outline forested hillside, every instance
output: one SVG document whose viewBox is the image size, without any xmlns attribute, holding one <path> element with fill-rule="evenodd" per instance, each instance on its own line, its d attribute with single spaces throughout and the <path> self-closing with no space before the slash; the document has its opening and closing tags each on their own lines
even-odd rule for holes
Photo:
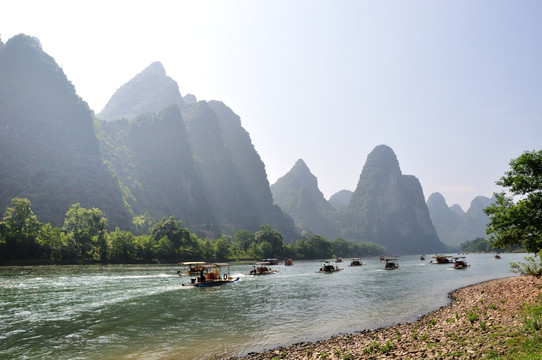
<svg viewBox="0 0 542 360">
<path fill-rule="evenodd" d="M 156 220 L 164 216 L 173 216 L 184 221 L 188 225 L 213 223 L 213 214 L 206 197 L 200 174 L 194 165 L 193 156 L 180 110 L 176 105 L 170 105 L 157 115 L 150 113 L 141 115 L 130 121 L 124 120 L 99 123 L 103 156 L 112 166 L 124 186 L 126 200 L 135 214 L 147 214 Z"/>
<path fill-rule="evenodd" d="M 111 162 L 127 192 L 127 202 L 132 205 L 136 214 L 146 214 L 155 219 L 173 214 L 183 220 L 191 228 L 213 236 L 218 236 L 223 232 L 230 234 L 240 229 L 256 230 L 263 224 L 269 224 L 282 233 L 287 241 L 294 241 L 298 235 L 292 219 L 273 204 L 264 165 L 251 142 L 249 134 L 243 129 L 239 116 L 220 101 L 199 101 L 193 96 L 189 96 L 187 102 L 182 98 L 176 82 L 167 76 L 161 63 L 153 63 L 117 90 L 98 117 L 105 116 L 106 121 L 101 121 L 103 150 L 107 160 Z M 169 102 L 166 110 L 156 111 Z"/>
<path fill-rule="evenodd" d="M 318 187 L 317 179 L 311 172 L 303 160 L 299 159 L 289 172 L 280 178 L 271 186 L 271 190 L 275 203 L 279 205 L 286 213 L 293 217 L 298 226 L 304 230 L 312 233 L 319 234 L 327 238 L 336 238 L 339 233 L 333 221 L 334 213 L 334 209 L 325 199 Z"/>
<path fill-rule="evenodd" d="M 103 162 L 93 123 L 93 114 L 86 103 L 75 93 L 75 89 L 53 58 L 43 52 L 39 40 L 25 35 L 19 35 L 10 39 L 0 50 L 0 208 L 4 210 L 14 197 L 24 197 L 30 199 L 34 205 L 34 211 L 40 219 L 60 226 L 65 214 L 73 203 L 79 203 L 88 207 L 98 207 L 106 213 L 112 224 L 123 227 L 131 226 L 131 215 L 124 201 L 118 180 Z"/>
</svg>

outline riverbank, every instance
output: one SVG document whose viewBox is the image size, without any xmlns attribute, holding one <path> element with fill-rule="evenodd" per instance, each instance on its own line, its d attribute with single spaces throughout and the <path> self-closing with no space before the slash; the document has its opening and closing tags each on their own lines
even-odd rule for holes
<svg viewBox="0 0 542 360">
<path fill-rule="evenodd" d="M 451 304 L 422 317 L 418 321 L 359 333 L 342 335 L 312 343 L 301 343 L 260 353 L 252 353 L 238 359 L 249 360 L 298 359 L 436 359 L 444 358 L 467 359 L 479 359 L 485 356 L 500 356 L 508 354 L 509 346 L 504 343 L 523 327 L 521 310 L 524 303 L 534 303 L 542 292 L 542 279 L 528 276 L 519 276 L 488 281 L 456 290 L 450 294 L 452 300 Z"/>
</svg>

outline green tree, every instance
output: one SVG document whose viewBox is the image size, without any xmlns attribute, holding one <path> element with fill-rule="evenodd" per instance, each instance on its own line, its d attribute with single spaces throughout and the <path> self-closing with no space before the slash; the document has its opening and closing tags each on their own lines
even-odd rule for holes
<svg viewBox="0 0 542 360">
<path fill-rule="evenodd" d="M 88 209 L 81 207 L 79 203 L 76 203 L 67 211 L 64 223 L 64 229 L 69 235 L 75 243 L 76 252 L 77 256 L 80 261 L 105 261 L 107 252 L 106 229 L 108 223 L 107 219 L 103 216 L 102 211 L 96 208 Z"/>
<path fill-rule="evenodd" d="M 148 214 L 147 211 L 146 213 L 139 215 L 133 217 L 132 224 L 134 225 L 135 229 L 135 233 L 138 235 L 149 233 L 153 223 L 151 218 Z"/>
<path fill-rule="evenodd" d="M 38 236 L 38 241 L 42 249 L 43 256 L 53 262 L 58 262 L 65 261 L 70 259 L 68 247 L 65 241 L 66 236 L 59 227 L 54 227 L 49 223 L 42 225 Z"/>
<path fill-rule="evenodd" d="M 164 218 L 159 222 L 152 226 L 151 231 L 151 236 L 157 242 L 166 237 L 171 241 L 172 251 L 169 255 L 170 260 L 180 255 L 184 258 L 190 259 L 197 251 L 195 247 L 194 239 L 191 235 L 188 229 L 182 227 L 182 222 L 175 220 L 174 216 L 172 216 L 168 219 Z M 161 248 L 162 256 L 166 256 L 163 252 L 164 248 Z"/>
<path fill-rule="evenodd" d="M 334 255 L 337 256 L 347 256 L 358 255 L 356 254 L 352 254 L 353 243 L 346 240 L 342 238 L 338 238 L 332 241 L 331 242 L 332 250 Z"/>
<path fill-rule="evenodd" d="M 136 243 L 134 235 L 130 232 L 121 230 L 117 227 L 114 231 L 108 234 L 108 240 L 110 248 L 109 260 L 116 262 L 128 262 L 132 261 L 136 259 Z"/>
<path fill-rule="evenodd" d="M 233 235 L 232 242 L 233 244 L 237 246 L 241 249 L 245 251 L 247 251 L 251 243 L 255 241 L 254 237 L 254 233 L 251 232 L 247 230 L 239 230 Z"/>
<path fill-rule="evenodd" d="M 479 237 L 471 241 L 467 241 L 463 243 L 460 244 L 460 250 L 463 252 L 489 252 L 493 251 L 493 247 L 492 247 L 490 242 L 482 237 Z"/>
<path fill-rule="evenodd" d="M 270 252 L 266 247 L 266 254 L 263 256 L 270 257 L 277 257 L 282 256 L 283 252 L 283 245 L 284 247 L 283 239 L 281 234 L 274 230 L 268 225 L 262 225 L 261 230 L 255 233 L 254 238 L 255 242 L 259 245 L 263 242 L 268 242 L 271 246 L 272 250 Z"/>
<path fill-rule="evenodd" d="M 142 235 L 135 238 L 135 257 L 138 261 L 147 262 L 152 262 L 156 257 L 157 246 L 157 242 L 149 235 Z"/>
<path fill-rule="evenodd" d="M 158 241 L 157 246 L 156 253 L 159 258 L 167 260 L 171 259 L 174 253 L 174 247 L 173 242 L 166 236 L 164 236 Z"/>
<path fill-rule="evenodd" d="M 525 152 L 517 158 L 510 161 L 510 169 L 496 184 L 508 189 L 509 195 L 504 192 L 496 194 L 496 202 L 484 209 L 484 213 L 490 217 L 486 230 L 489 235 L 489 240 L 494 248 L 509 248 L 515 245 L 523 246 L 528 252 L 537 253 L 542 249 L 542 151 Z"/>
<path fill-rule="evenodd" d="M 223 237 L 221 237 L 215 241 L 214 248 L 215 246 L 215 255 L 217 259 L 224 260 L 228 259 L 231 253 L 231 245 L 227 238 Z"/>
<path fill-rule="evenodd" d="M 29 200 L 25 198 L 14 198 L 11 202 L 12 206 L 7 208 L 3 218 L 4 225 L 1 228 L 2 233 L 0 237 L 4 239 L 5 243 L 5 248 L 3 252 L 5 257 L 17 259 L 22 258 L 30 258 L 37 257 L 40 252 L 40 248 L 37 239 L 41 225 L 37 218 L 31 209 L 31 204 Z"/>
</svg>

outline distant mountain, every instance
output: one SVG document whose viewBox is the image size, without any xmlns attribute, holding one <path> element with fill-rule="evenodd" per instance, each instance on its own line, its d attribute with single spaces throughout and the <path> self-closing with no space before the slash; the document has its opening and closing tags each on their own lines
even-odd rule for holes
<svg viewBox="0 0 542 360">
<path fill-rule="evenodd" d="M 102 145 L 122 182 L 129 191 L 128 201 L 137 213 L 147 211 L 156 217 L 175 215 L 193 228 L 216 233 L 230 233 L 242 229 L 257 231 L 264 224 L 268 224 L 281 233 L 286 240 L 294 240 L 297 235 L 293 220 L 273 204 L 264 165 L 251 142 L 249 134 L 243 129 L 239 116 L 220 101 L 198 101 L 192 94 L 181 98 L 177 84 L 167 76 L 161 64 L 154 63 L 117 90 L 100 115 L 110 113 L 103 118 L 127 119 L 135 116 L 134 120 L 116 120 L 102 123 Z M 160 106 L 165 106 L 158 116 Z M 141 106 L 142 102 L 153 107 Z M 107 109 L 117 109 L 109 113 Z"/>
<path fill-rule="evenodd" d="M 441 243 L 430 218 L 428 209 L 425 203 L 422 187 L 416 177 L 408 175 L 402 175 L 397 159 L 392 149 L 384 145 L 379 145 L 368 156 L 359 179 L 357 187 L 353 194 L 349 204 L 339 216 L 341 236 L 347 239 L 373 242 L 384 246 L 391 253 L 405 254 L 439 252 L 444 250 L 445 246 Z"/>
<path fill-rule="evenodd" d="M 147 213 L 156 219 L 173 215 L 177 219 L 181 219 L 188 225 L 213 223 L 214 219 L 209 204 L 200 174 L 195 166 L 183 119 L 179 108 L 175 105 L 169 105 L 157 115 L 149 114 L 140 115 L 130 122 L 126 120 L 101 122 L 102 152 L 105 158 L 111 165 L 121 180 L 127 192 L 126 200 L 131 206 L 135 214 Z"/>
<path fill-rule="evenodd" d="M 490 219 L 483 213 L 483 209 L 496 200 L 494 197 L 490 198 L 482 196 L 479 196 L 472 200 L 471 205 L 466 213 L 456 204 L 450 207 L 448 207 L 443 196 L 439 193 L 432 193 L 427 201 L 427 204 L 430 214 L 433 223 L 441 240 L 448 245 L 457 246 L 466 241 L 470 241 L 480 237 L 487 238 L 485 231 L 486 226 Z"/>
<path fill-rule="evenodd" d="M 222 102 L 218 101 L 209 101 L 208 105 L 215 114 L 217 118 L 225 148 L 231 158 L 239 184 L 242 188 L 243 199 L 237 212 L 244 213 L 246 224 L 251 229 L 255 227 L 259 228 L 261 224 L 269 224 L 280 232 L 285 239 L 292 240 L 297 236 L 293 220 L 274 204 L 264 164 L 253 145 L 248 132 L 242 127 L 240 117 Z"/>
<path fill-rule="evenodd" d="M 99 119 L 109 121 L 123 118 L 132 119 L 139 115 L 147 113 L 158 113 L 170 104 L 175 104 L 181 109 L 185 107 L 185 103 L 179 91 L 178 84 L 171 78 L 167 76 L 163 65 L 159 62 L 154 62 L 132 79 L 120 87 L 113 95 L 104 108 L 97 116 Z"/>
<path fill-rule="evenodd" d="M 303 160 L 299 159 L 290 171 L 271 185 L 271 191 L 273 195 L 274 202 L 284 211 L 292 217 L 297 225 L 304 230 L 321 235 L 332 240 L 338 233 L 332 220 L 332 216 L 334 209 L 325 199 L 318 187 L 317 179 L 311 172 Z"/>
<path fill-rule="evenodd" d="M 456 215 L 461 216 L 465 215 L 465 213 L 461 207 L 457 204 L 455 204 L 450 207 L 450 208 Z"/>
<path fill-rule="evenodd" d="M 93 113 L 88 106 L 76 93 L 74 88 L 53 58 L 43 52 L 38 39 L 24 35 L 17 35 L 0 48 L 0 208 L 5 209 L 13 197 L 26 197 L 31 201 L 33 210 L 41 221 L 60 226 L 63 222 L 65 214 L 75 202 L 86 208 L 97 207 L 101 209 L 111 224 L 128 228 L 131 224 L 131 215 L 123 200 L 122 192 L 118 180 L 102 160 L 98 140 L 95 133 Z"/>
<path fill-rule="evenodd" d="M 427 200 L 427 206 L 429 210 L 432 221 L 442 241 L 446 242 L 445 238 L 441 235 L 451 233 L 458 229 L 463 223 L 462 215 L 458 214 L 448 207 L 443 196 L 439 193 L 432 193 Z"/>
<path fill-rule="evenodd" d="M 348 190 L 341 190 L 330 197 L 329 201 L 328 201 L 335 209 L 339 209 L 347 206 L 349 203 L 352 196 L 353 192 Z"/>
</svg>

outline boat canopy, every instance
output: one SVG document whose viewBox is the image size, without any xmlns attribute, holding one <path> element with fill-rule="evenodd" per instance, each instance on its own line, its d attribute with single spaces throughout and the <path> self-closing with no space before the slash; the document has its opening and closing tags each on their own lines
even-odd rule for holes
<svg viewBox="0 0 542 360">
<path fill-rule="evenodd" d="M 188 266 L 193 265 L 203 265 L 207 263 L 203 262 L 181 262 L 177 264 L 180 265 L 184 265 Z"/>
</svg>

